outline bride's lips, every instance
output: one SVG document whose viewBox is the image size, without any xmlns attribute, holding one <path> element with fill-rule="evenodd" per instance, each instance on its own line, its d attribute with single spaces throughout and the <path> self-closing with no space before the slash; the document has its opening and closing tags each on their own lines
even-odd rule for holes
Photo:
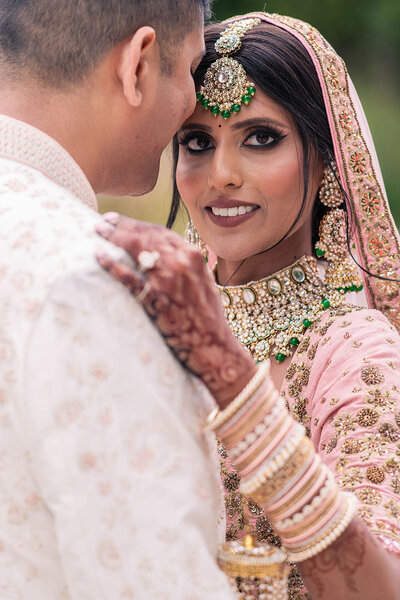
<svg viewBox="0 0 400 600">
<path fill-rule="evenodd" d="M 232 199 L 221 199 L 212 202 L 205 207 L 210 220 L 215 224 L 222 227 L 232 227 L 241 224 L 254 216 L 259 207 L 258 205 Z"/>
</svg>

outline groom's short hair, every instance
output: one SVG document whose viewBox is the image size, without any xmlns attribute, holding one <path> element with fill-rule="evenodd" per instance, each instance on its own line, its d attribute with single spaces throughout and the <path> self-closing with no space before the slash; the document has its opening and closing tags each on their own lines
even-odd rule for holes
<svg viewBox="0 0 400 600">
<path fill-rule="evenodd" d="M 170 73 L 183 38 L 198 25 L 202 12 L 207 20 L 210 15 L 211 0 L 0 0 L 0 62 L 11 75 L 26 73 L 52 86 L 62 87 L 83 80 L 110 49 L 136 32 L 141 26 L 150 25 L 156 30 L 163 70 Z"/>
</svg>

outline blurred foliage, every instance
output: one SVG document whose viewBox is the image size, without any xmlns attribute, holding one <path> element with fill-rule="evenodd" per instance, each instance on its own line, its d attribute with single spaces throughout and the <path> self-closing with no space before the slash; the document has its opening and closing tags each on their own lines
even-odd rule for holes
<svg viewBox="0 0 400 600">
<path fill-rule="evenodd" d="M 264 10 L 297 17 L 311 23 L 325 36 L 345 60 L 364 107 L 376 146 L 392 210 L 398 225 L 400 225 L 400 101 L 400 0 L 314 0 L 218 0 L 214 0 L 214 18 L 219 20 L 254 10 Z M 159 184 L 153 193 L 142 198 L 116 199 L 100 199 L 100 210 L 116 210 L 134 217 L 165 224 L 171 195 L 170 176 L 170 161 L 166 155 L 163 162 Z M 183 224 L 181 220 L 177 230 L 182 230 Z"/>
</svg>

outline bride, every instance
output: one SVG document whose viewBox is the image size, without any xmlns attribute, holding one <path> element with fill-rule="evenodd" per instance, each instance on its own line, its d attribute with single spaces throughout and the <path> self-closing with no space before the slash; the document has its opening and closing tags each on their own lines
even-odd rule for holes
<svg viewBox="0 0 400 600">
<path fill-rule="evenodd" d="M 283 16 L 255 13 L 206 28 L 206 54 L 195 75 L 198 107 L 176 136 L 174 148 L 177 186 L 169 224 L 173 224 L 181 198 L 190 216 L 187 235 L 209 261 L 229 328 L 260 367 L 254 373 L 245 354 L 235 364 L 229 350 L 231 337 L 221 333 L 221 312 L 204 269 L 185 270 L 192 256 L 176 236 L 157 227 L 110 216 L 114 229 L 102 234 L 128 250 L 135 259 L 142 250 L 153 253 L 155 267 L 141 274 L 102 256 L 102 264 L 136 293 L 154 319 L 179 359 L 187 364 L 219 398 L 235 367 L 247 364 L 249 387 L 217 415 L 211 426 L 226 445 L 220 448 L 228 521 L 227 537 L 233 540 L 251 527 L 258 539 L 284 546 L 297 565 L 312 598 L 395 598 L 399 584 L 400 522 L 400 389 L 398 378 L 400 363 L 400 241 L 389 209 L 374 147 L 361 105 L 344 64 L 320 33 L 306 23 Z M 310 598 L 295 568 L 290 576 L 290 599 Z"/>
</svg>

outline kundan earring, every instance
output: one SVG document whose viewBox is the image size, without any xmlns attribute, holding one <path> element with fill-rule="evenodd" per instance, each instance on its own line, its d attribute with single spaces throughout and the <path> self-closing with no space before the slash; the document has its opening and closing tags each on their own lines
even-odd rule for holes
<svg viewBox="0 0 400 600">
<path fill-rule="evenodd" d="M 343 202 L 343 198 L 336 163 L 332 163 L 332 169 L 328 164 L 325 169 L 319 193 L 320 202 L 331 209 L 322 219 L 319 228 L 319 240 L 316 244 L 316 253 L 319 258 L 324 258 L 328 263 L 325 275 L 325 283 L 329 288 L 345 292 L 352 291 L 360 291 L 363 287 L 356 267 L 349 255 L 347 245 L 346 215 L 344 210 L 339 208 Z"/>
<path fill-rule="evenodd" d="M 208 250 L 206 245 L 200 236 L 196 228 L 190 219 L 186 227 L 184 236 L 186 240 L 191 244 L 198 248 L 203 256 L 206 262 L 208 262 Z"/>
</svg>

